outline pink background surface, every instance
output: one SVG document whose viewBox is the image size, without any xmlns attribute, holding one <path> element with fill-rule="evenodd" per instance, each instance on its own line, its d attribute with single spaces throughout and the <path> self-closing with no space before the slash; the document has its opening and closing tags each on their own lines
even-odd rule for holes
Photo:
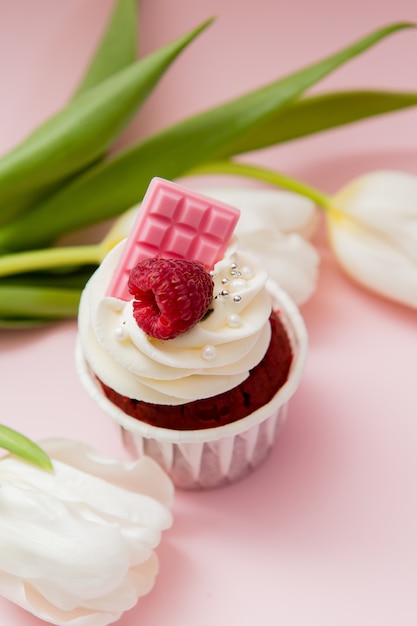
<svg viewBox="0 0 417 626">
<path fill-rule="evenodd" d="M 269 459 L 249 478 L 226 489 L 205 493 L 177 493 L 174 507 L 175 523 L 158 550 L 161 569 L 154 591 L 118 622 L 123 626 L 141 623 L 151 626 L 275 625 L 370 626 L 414 625 L 417 621 L 417 496 L 417 406 L 416 389 L 417 313 L 375 297 L 350 282 L 338 269 L 323 238 L 317 239 L 322 259 L 318 292 L 302 309 L 310 335 L 310 356 L 302 384 L 291 404 L 289 421 Z M 217 21 L 177 62 L 125 136 L 124 142 L 266 82 L 330 53 L 379 26 L 398 20 L 417 20 L 415 1 L 356 0 L 344 4 L 332 1 L 211 0 L 143 1 L 141 50 L 145 52 L 164 44 L 214 14 Z M 80 76 L 113 4 L 108 0 L 13 0 L 0 0 L 0 78 L 1 82 L 0 151 L 5 151 L 65 102 Z M 94 407 L 76 379 L 73 362 L 76 323 L 68 322 L 38 331 L 0 333 L 1 420 L 35 438 L 62 436 L 81 439 L 114 456 L 124 455 L 113 426 Z M 280 169 L 330 193 L 364 171 L 384 168 L 400 169 L 417 174 L 417 112 L 417 108 L 258 153 L 250 161 Z M 417 32 L 409 29 L 390 38 L 322 82 L 317 90 L 366 86 L 417 91 Z M 2 624 L 34 626 L 41 622 L 6 601 L 0 601 Z"/>
</svg>

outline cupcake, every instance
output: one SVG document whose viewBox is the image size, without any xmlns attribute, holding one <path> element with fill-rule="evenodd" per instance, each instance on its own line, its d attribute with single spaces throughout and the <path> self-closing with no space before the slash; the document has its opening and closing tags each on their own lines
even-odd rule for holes
<svg viewBox="0 0 417 626">
<path fill-rule="evenodd" d="M 284 420 L 288 401 L 298 385 L 305 361 L 307 340 L 304 324 L 296 307 L 285 293 L 268 279 L 267 271 L 250 252 L 240 248 L 232 233 L 239 217 L 238 210 L 157 177 L 152 180 L 131 234 L 110 252 L 87 284 L 80 301 L 77 364 L 83 384 L 96 402 L 121 428 L 125 444 L 138 455 L 148 455 L 157 460 L 180 488 L 191 489 L 219 487 L 239 479 L 251 471 L 266 457 Z"/>
</svg>

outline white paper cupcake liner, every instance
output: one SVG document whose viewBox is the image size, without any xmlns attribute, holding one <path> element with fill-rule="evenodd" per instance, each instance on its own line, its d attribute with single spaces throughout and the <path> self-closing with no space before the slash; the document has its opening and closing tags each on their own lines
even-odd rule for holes
<svg viewBox="0 0 417 626">
<path fill-rule="evenodd" d="M 287 381 L 270 402 L 248 416 L 230 424 L 214 428 L 190 431 L 180 431 L 152 426 L 129 416 L 108 400 L 84 359 L 78 342 L 76 350 L 76 366 L 82 384 L 101 410 L 120 426 L 124 443 L 135 456 L 147 455 L 155 459 L 169 475 L 179 489 L 205 489 L 219 487 L 239 480 L 256 468 L 267 456 L 285 420 L 289 399 L 298 387 L 307 357 L 307 332 L 300 312 L 289 296 L 273 283 L 269 281 L 268 290 L 274 299 L 274 309 L 278 312 L 290 338 L 293 352 L 293 359 Z"/>
</svg>

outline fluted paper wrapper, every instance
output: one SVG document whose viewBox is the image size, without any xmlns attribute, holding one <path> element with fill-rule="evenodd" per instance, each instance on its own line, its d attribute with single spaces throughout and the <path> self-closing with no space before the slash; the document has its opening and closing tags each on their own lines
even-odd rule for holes
<svg viewBox="0 0 417 626">
<path fill-rule="evenodd" d="M 184 489 L 207 489 L 223 486 L 240 479 L 249 473 L 263 461 L 270 451 L 287 414 L 288 401 L 298 387 L 307 356 L 307 332 L 299 310 L 286 293 L 270 281 L 267 288 L 274 300 L 274 309 L 278 312 L 290 338 L 293 351 L 293 359 L 287 381 L 270 402 L 245 418 L 221 427 L 191 431 L 179 431 L 155 427 L 128 416 L 106 398 L 98 382 L 85 361 L 78 344 L 76 352 L 77 369 L 82 383 L 91 397 L 103 411 L 120 426 L 124 443 L 135 456 L 147 455 L 156 460 L 170 476 L 177 487 Z"/>
</svg>

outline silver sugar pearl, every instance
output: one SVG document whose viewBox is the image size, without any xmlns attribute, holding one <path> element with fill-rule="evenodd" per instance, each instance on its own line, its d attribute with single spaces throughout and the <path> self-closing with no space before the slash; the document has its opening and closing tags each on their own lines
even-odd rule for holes
<svg viewBox="0 0 417 626">
<path fill-rule="evenodd" d="M 229 296 L 230 292 L 227 290 L 225 289 L 220 292 L 220 295 L 225 297 Z"/>
<path fill-rule="evenodd" d="M 240 295 L 236 294 L 238 295 L 233 296 L 233 301 L 237 303 L 241 301 L 241 299 L 242 299 Z"/>
</svg>

